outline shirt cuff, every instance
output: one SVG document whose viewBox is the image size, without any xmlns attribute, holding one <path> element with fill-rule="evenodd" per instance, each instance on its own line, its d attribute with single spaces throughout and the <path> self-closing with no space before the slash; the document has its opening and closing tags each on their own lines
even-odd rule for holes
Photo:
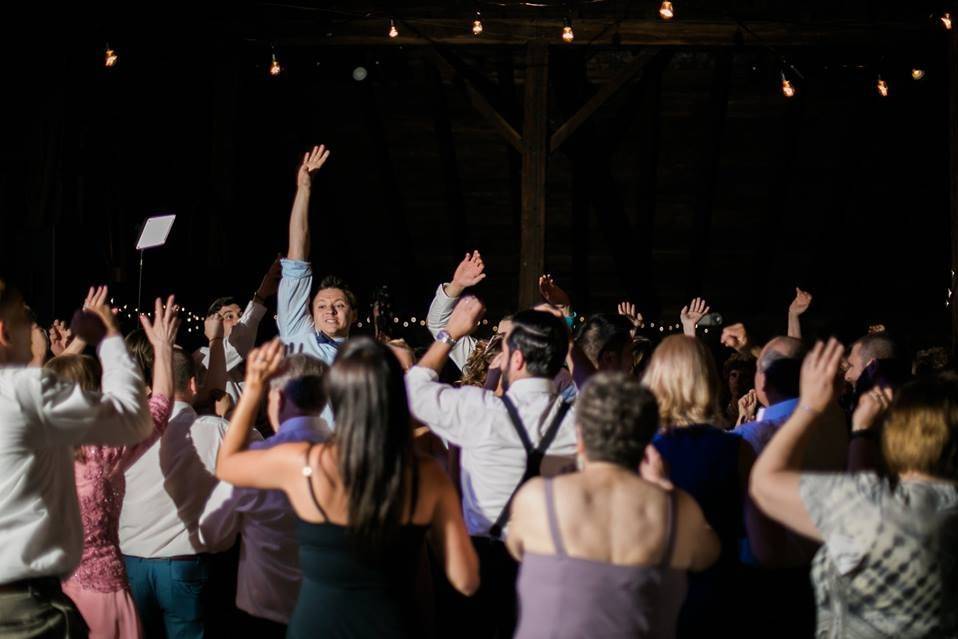
<svg viewBox="0 0 958 639">
<path fill-rule="evenodd" d="M 451 297 L 445 292 L 444 287 L 451 283 L 441 283 L 438 287 L 436 296 L 441 298 L 441 299 L 453 301 L 459 299 L 458 297 Z"/>
<path fill-rule="evenodd" d="M 281 258 L 281 273 L 282 277 L 303 278 L 310 276 L 312 274 L 311 267 L 311 263 L 303 261 Z"/>
<path fill-rule="evenodd" d="M 104 338 L 97 346 L 97 351 L 99 358 L 103 361 L 109 360 L 114 362 L 118 359 L 122 359 L 127 353 L 126 345 L 121 335 L 115 335 Z"/>
</svg>

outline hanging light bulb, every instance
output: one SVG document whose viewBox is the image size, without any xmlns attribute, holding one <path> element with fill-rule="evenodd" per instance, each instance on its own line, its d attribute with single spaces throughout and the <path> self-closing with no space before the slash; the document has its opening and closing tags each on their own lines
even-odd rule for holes
<svg viewBox="0 0 958 639">
<path fill-rule="evenodd" d="M 472 31 L 473 35 L 478 36 L 483 32 L 483 25 L 481 19 L 480 13 L 477 9 L 472 25 Z"/>
<path fill-rule="evenodd" d="M 562 39 L 567 43 L 571 43 L 574 39 L 574 34 L 570 18 L 566 18 L 562 33 Z"/>
<path fill-rule="evenodd" d="M 889 89 L 886 81 L 879 76 L 878 81 L 876 85 L 877 90 L 882 97 L 887 97 L 889 93 Z"/>
<path fill-rule="evenodd" d="M 923 79 L 926 73 L 925 70 L 917 67 L 912 69 L 911 74 L 912 79 L 917 81 Z"/>
<path fill-rule="evenodd" d="M 794 97 L 796 94 L 796 89 L 786 77 L 784 73 L 785 72 L 781 72 L 782 88 L 783 95 L 788 98 Z"/>
<path fill-rule="evenodd" d="M 282 68 L 278 60 L 275 52 L 273 52 L 271 58 L 271 62 L 269 72 L 271 76 L 277 76 L 281 74 Z"/>
<path fill-rule="evenodd" d="M 105 67 L 110 68 L 115 66 L 118 60 L 118 56 L 116 52 L 107 44 L 105 51 Z"/>
<path fill-rule="evenodd" d="M 389 22 L 389 26 L 388 35 L 390 38 L 394 38 L 398 37 L 399 33 L 395 23 L 394 19 L 390 18 Z"/>
<path fill-rule="evenodd" d="M 674 10 L 672 2 L 668 0 L 663 0 L 663 1 L 659 9 L 659 14 L 662 19 L 667 20 L 674 18 Z"/>
<path fill-rule="evenodd" d="M 945 12 L 940 18 L 943 25 L 946 30 L 952 30 L 952 20 L 951 16 L 949 12 Z"/>
</svg>

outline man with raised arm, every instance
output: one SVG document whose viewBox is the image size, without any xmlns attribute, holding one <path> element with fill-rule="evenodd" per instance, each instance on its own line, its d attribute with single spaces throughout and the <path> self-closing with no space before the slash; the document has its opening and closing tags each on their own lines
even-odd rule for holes
<svg viewBox="0 0 958 639">
<path fill-rule="evenodd" d="M 0 549 L 0 637 L 86 637 L 85 625 L 72 602 L 61 592 L 60 579 L 69 576 L 82 558 L 83 532 L 74 477 L 73 448 L 84 444 L 131 445 L 143 440 L 154 429 L 140 372 L 128 354 L 111 310 L 105 305 L 106 287 L 91 291 L 91 304 L 75 318 L 71 331 L 87 343 L 96 345 L 102 368 L 102 393 L 85 392 L 73 383 L 66 383 L 47 369 L 25 367 L 31 359 L 31 325 L 22 296 L 0 279 L 0 462 L 0 529 L 3 533 Z"/>
<path fill-rule="evenodd" d="M 340 344 L 348 338 L 351 325 L 356 317 L 356 297 L 340 278 L 328 276 L 320 282 L 316 295 L 310 300 L 313 278 L 312 265 L 307 261 L 310 247 L 309 221 L 308 216 L 313 174 L 325 164 L 330 153 L 321 145 L 306 154 L 298 172 L 297 189 L 290 217 L 288 254 L 281 260 L 282 276 L 279 286 L 277 307 L 279 334 L 289 353 L 300 352 L 313 356 L 329 364 L 334 360 Z M 332 425 L 331 415 L 324 411 L 324 418 Z"/>
</svg>

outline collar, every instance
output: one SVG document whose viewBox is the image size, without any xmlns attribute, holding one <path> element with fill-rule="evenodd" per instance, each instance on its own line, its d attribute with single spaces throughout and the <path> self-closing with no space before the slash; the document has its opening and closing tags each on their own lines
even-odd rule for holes
<svg viewBox="0 0 958 639">
<path fill-rule="evenodd" d="M 170 420 L 174 419 L 185 412 L 196 416 L 197 414 L 191 404 L 180 400 L 174 400 L 174 401 L 170 416 Z"/>
<path fill-rule="evenodd" d="M 328 430 L 325 420 L 317 416 L 299 416 L 288 419 L 281 424 L 276 434 L 278 435 L 303 434 L 310 434 L 321 433 Z"/>
<path fill-rule="evenodd" d="M 330 337 L 322 331 L 316 331 L 315 335 L 318 344 L 328 344 L 338 349 L 349 337 Z"/>
<path fill-rule="evenodd" d="M 556 387 L 554 381 L 551 379 L 539 377 L 528 377 L 512 382 L 509 387 L 508 394 L 519 396 L 541 394 L 556 394 Z"/>
<path fill-rule="evenodd" d="M 799 397 L 793 399 L 785 400 L 769 406 L 761 410 L 756 417 L 756 421 L 783 421 L 789 417 L 795 410 L 799 402 Z"/>
</svg>

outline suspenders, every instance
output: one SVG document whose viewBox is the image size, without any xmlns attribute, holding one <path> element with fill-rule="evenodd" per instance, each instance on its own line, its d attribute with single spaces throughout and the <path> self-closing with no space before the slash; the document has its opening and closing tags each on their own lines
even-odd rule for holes
<svg viewBox="0 0 958 639">
<path fill-rule="evenodd" d="M 506 503 L 503 509 L 489 531 L 490 536 L 497 539 L 501 538 L 502 531 L 509 518 L 511 503 L 515 495 L 525 482 L 532 478 L 540 475 L 541 464 L 546 452 L 553 442 L 562 423 L 571 406 L 569 402 L 562 401 L 556 414 L 542 438 L 537 446 L 533 447 L 526 430 L 515 406 L 507 396 L 503 395 L 501 399 L 509 415 L 512 425 L 526 452 L 526 467 L 521 479 Z"/>
</svg>

